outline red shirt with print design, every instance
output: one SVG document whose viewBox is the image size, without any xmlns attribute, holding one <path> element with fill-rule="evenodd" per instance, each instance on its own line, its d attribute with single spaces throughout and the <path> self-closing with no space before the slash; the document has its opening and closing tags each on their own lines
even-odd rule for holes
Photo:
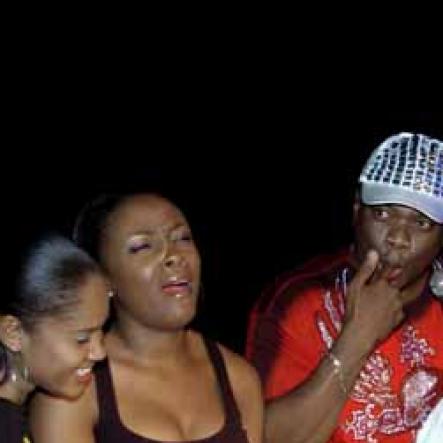
<svg viewBox="0 0 443 443">
<path fill-rule="evenodd" d="M 338 425 L 330 440 L 336 442 L 408 443 L 414 441 L 416 432 L 438 399 L 442 397 L 443 371 L 443 305 L 428 293 L 424 293 L 408 310 L 405 321 L 369 356 L 341 413 Z M 247 340 L 247 356 L 257 368 L 262 378 L 267 399 L 278 397 L 298 386 L 311 374 L 339 334 L 345 309 L 347 283 L 352 272 L 347 251 L 343 251 L 334 256 L 317 259 L 298 271 L 279 277 L 264 293 L 257 303 L 251 315 Z"/>
</svg>

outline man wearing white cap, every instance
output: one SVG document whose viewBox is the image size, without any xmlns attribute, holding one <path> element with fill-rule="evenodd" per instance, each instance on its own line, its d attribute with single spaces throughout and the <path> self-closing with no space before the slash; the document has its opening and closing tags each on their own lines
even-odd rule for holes
<svg viewBox="0 0 443 443">
<path fill-rule="evenodd" d="M 443 297 L 443 270 L 438 258 L 443 250 L 443 142 L 420 134 L 400 133 L 385 140 L 371 155 L 360 176 L 361 187 L 354 202 L 354 220 L 355 240 L 353 246 L 331 257 L 319 257 L 293 273 L 277 279 L 262 295 L 251 314 L 247 342 L 247 355 L 260 371 L 268 404 L 266 418 L 266 435 L 269 442 L 333 442 L 408 443 L 414 441 L 418 430 L 443 394 L 443 303 L 436 297 Z"/>
</svg>

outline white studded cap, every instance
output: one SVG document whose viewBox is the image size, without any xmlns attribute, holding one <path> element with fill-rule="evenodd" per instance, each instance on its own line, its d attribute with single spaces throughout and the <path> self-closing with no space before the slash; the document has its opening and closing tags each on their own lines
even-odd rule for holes
<svg viewBox="0 0 443 443">
<path fill-rule="evenodd" d="M 401 133 L 390 137 L 375 149 L 364 167 L 359 179 L 362 184 L 362 191 L 361 196 L 363 203 L 368 205 L 391 204 L 398 204 L 408 206 L 421 212 L 438 223 L 443 224 L 443 142 L 421 134 Z"/>
</svg>

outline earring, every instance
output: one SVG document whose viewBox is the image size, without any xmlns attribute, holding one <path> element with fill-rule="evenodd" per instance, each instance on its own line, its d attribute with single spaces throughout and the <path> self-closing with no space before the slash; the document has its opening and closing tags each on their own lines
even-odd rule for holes
<svg viewBox="0 0 443 443">
<path fill-rule="evenodd" d="M 107 294 L 110 299 L 114 297 L 115 293 L 114 290 L 110 289 L 112 290 L 109 290 Z"/>
<path fill-rule="evenodd" d="M 24 363 L 23 358 L 21 352 L 14 352 L 11 359 L 11 363 L 10 377 L 12 382 L 16 383 L 21 379 L 26 383 L 30 383 L 30 371 L 28 366 Z"/>
<path fill-rule="evenodd" d="M 434 269 L 432 275 L 430 279 L 430 287 L 435 296 L 436 296 L 441 299 L 443 299 L 443 267 L 441 263 L 437 260 L 435 260 L 433 266 Z"/>
<path fill-rule="evenodd" d="M 18 377 L 17 373 L 13 368 L 10 372 L 10 378 L 13 383 L 16 383 L 18 381 Z"/>
</svg>

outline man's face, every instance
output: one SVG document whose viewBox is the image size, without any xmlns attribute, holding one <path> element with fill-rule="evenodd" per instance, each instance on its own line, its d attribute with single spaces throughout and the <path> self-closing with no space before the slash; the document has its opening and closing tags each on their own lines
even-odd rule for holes
<svg viewBox="0 0 443 443">
<path fill-rule="evenodd" d="M 356 201 L 354 208 L 354 219 L 355 239 L 357 258 L 362 261 L 369 249 L 373 249 L 377 251 L 380 257 L 380 263 L 382 267 L 389 266 L 390 270 L 387 277 L 391 285 L 400 288 L 404 288 L 420 279 L 425 277 L 435 257 L 442 251 L 443 243 L 443 225 L 434 222 L 423 214 L 412 208 L 400 205 L 377 205 L 371 206 L 363 205 L 360 201 Z"/>
</svg>

